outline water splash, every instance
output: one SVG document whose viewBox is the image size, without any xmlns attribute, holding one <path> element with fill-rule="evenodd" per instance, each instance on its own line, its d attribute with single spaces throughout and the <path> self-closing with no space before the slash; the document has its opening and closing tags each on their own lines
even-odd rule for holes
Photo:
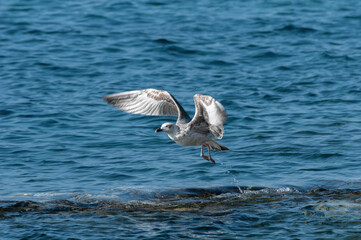
<svg viewBox="0 0 361 240">
<path fill-rule="evenodd" d="M 230 169 L 235 168 L 229 164 L 221 162 L 223 163 L 219 164 L 224 167 L 224 168 L 229 170 L 225 170 L 227 171 L 225 172 L 233 177 L 233 182 L 238 189 L 240 194 L 240 198 L 244 192 L 244 190 L 240 187 L 239 180 L 237 178 L 236 174 L 232 173 L 231 169 L 230 171 L 229 169 Z"/>
</svg>

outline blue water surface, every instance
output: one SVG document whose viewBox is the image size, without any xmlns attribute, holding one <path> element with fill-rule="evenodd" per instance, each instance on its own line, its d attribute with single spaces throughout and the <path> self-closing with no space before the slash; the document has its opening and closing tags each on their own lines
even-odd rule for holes
<svg viewBox="0 0 361 240">
<path fill-rule="evenodd" d="M 306 1 L 286 0 L 218 1 L 202 0 L 198 1 L 156 0 L 123 1 L 117 0 L 104 1 L 86 0 L 74 1 L 14 0 L 0 3 L 0 230 L 7 239 L 231 239 L 361 239 L 361 215 L 361 2 L 356 0 L 342 1 L 330 0 Z M 211 153 L 217 165 L 200 158 L 200 147 L 183 147 L 174 143 L 163 133 L 154 132 L 162 123 L 177 120 L 171 117 L 155 117 L 127 114 L 103 102 L 103 95 L 146 88 L 164 89 L 173 94 L 191 116 L 194 112 L 193 95 L 199 93 L 212 96 L 223 104 L 228 114 L 222 143 L 231 150 Z"/>
</svg>

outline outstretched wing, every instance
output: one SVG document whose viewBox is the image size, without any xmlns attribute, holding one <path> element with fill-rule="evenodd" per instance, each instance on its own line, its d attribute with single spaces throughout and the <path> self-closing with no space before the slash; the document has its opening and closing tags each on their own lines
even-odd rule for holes
<svg viewBox="0 0 361 240">
<path fill-rule="evenodd" d="M 149 89 L 145 89 L 143 90 L 139 90 L 123 92 L 105 96 L 104 100 L 110 104 L 115 105 L 119 109 L 129 113 L 137 114 L 150 115 L 160 116 L 164 115 L 177 116 L 178 118 L 177 122 L 185 123 L 190 121 L 189 115 L 185 112 L 183 108 L 169 92 L 163 90 Z"/>
<path fill-rule="evenodd" d="M 213 98 L 209 96 L 205 95 L 196 94 L 194 96 L 195 108 L 196 112 L 193 118 L 189 124 L 193 128 L 198 128 L 202 131 L 207 130 L 215 137 L 218 139 L 222 139 L 224 130 L 223 124 L 226 120 L 226 112 L 222 104 L 217 101 Z"/>
</svg>

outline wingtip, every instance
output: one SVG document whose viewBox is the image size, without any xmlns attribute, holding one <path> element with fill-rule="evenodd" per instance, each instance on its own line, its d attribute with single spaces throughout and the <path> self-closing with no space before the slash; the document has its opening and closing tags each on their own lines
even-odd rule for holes
<svg viewBox="0 0 361 240">
<path fill-rule="evenodd" d="M 221 147 L 222 152 L 223 151 L 230 150 L 229 148 L 223 145 Z"/>
<path fill-rule="evenodd" d="M 103 101 L 109 103 L 110 103 L 109 95 L 105 95 L 104 97 L 103 95 Z"/>
<path fill-rule="evenodd" d="M 111 95 L 107 95 L 103 96 L 103 100 L 109 104 L 115 105 L 116 101 L 116 99 L 113 95 L 115 94 L 109 94 Z"/>
</svg>

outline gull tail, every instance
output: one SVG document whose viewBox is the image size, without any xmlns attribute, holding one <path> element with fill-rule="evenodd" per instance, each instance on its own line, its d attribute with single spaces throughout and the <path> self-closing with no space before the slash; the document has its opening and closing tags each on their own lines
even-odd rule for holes
<svg viewBox="0 0 361 240">
<path fill-rule="evenodd" d="M 212 139 L 213 140 L 211 140 L 205 143 L 210 147 L 211 150 L 216 150 L 221 151 L 230 150 L 225 146 L 223 145 Z"/>
</svg>

